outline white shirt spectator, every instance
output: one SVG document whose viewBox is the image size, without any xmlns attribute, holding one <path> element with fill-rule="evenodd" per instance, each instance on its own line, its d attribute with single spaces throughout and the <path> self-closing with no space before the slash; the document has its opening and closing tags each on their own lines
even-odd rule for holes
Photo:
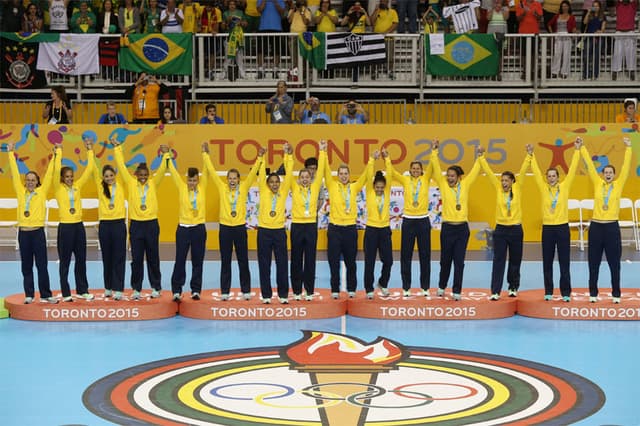
<svg viewBox="0 0 640 426">
<path fill-rule="evenodd" d="M 443 9 L 443 18 L 452 18 L 455 31 L 458 34 L 464 34 L 478 29 L 478 24 L 476 10 L 481 5 L 480 0 L 473 0 L 473 1 L 452 6 L 448 6 Z"/>
<path fill-rule="evenodd" d="M 169 19 L 162 27 L 162 33 L 181 33 L 183 32 L 181 23 L 180 25 L 176 19 L 176 15 L 180 17 L 182 21 L 184 21 L 184 17 L 183 13 L 181 9 L 176 8 L 173 13 L 168 13 L 166 9 L 162 11 L 160 17 L 160 21 L 163 21 L 168 14 Z"/>
</svg>

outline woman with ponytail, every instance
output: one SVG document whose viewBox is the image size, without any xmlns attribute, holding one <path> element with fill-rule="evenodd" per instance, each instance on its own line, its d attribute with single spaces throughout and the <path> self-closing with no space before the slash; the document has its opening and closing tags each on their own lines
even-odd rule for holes
<svg viewBox="0 0 640 426">
<path fill-rule="evenodd" d="M 146 255 L 149 279 L 152 290 L 151 297 L 156 298 L 160 297 L 161 287 L 161 278 L 159 252 L 159 234 L 157 189 L 164 175 L 167 161 L 161 161 L 160 166 L 153 177 L 150 185 L 149 180 L 150 173 L 146 163 L 139 163 L 133 175 L 128 174 L 120 143 L 114 139 L 110 141 L 114 146 L 114 155 L 118 169 L 122 172 L 121 176 L 127 188 L 130 223 L 129 233 L 131 248 L 131 286 L 133 290 L 132 299 L 137 300 L 141 298 L 142 283 L 144 276 L 144 259 Z M 161 152 L 166 154 L 168 150 L 167 146 L 161 145 Z"/>
<path fill-rule="evenodd" d="M 387 289 L 390 277 L 393 260 L 390 221 L 390 187 L 382 171 L 376 171 L 374 178 L 372 174 L 372 168 L 367 168 L 367 178 L 368 186 L 366 192 L 367 222 L 364 237 L 365 264 L 364 269 L 364 285 L 368 300 L 374 298 L 374 271 L 376 255 L 379 254 L 382 265 L 381 273 L 377 286 L 385 296 L 389 294 Z M 393 176 L 390 167 L 391 162 L 387 161 L 386 176 Z M 387 150 L 382 150 L 382 157 L 386 160 L 388 156 Z"/>
<path fill-rule="evenodd" d="M 59 223 L 57 231 L 57 247 L 59 259 L 59 266 L 60 286 L 64 302 L 73 302 L 68 277 L 69 270 L 72 254 L 75 262 L 74 271 L 76 294 L 83 299 L 91 301 L 94 297 L 89 291 L 86 269 L 86 232 L 82 219 L 82 199 L 81 190 L 85 183 L 91 178 L 95 168 L 95 157 L 92 148 L 92 141 L 87 137 L 83 137 L 87 151 L 87 159 L 88 163 L 80 178 L 74 181 L 74 171 L 69 167 L 62 167 L 62 150 L 60 145 L 54 158 L 54 176 L 60 176 L 59 180 L 54 180 L 54 192 L 59 208 Z"/>
<path fill-rule="evenodd" d="M 496 189 L 497 194 L 496 215 L 496 224 L 493 236 L 493 245 L 494 251 L 491 284 L 491 293 L 490 300 L 494 301 L 499 300 L 502 289 L 507 253 L 509 257 L 509 263 L 507 271 L 507 277 L 509 297 L 516 297 L 520 283 L 520 269 L 522 258 L 523 244 L 522 211 L 521 201 L 523 197 L 521 181 L 516 183 L 516 178 L 512 172 L 508 171 L 503 172 L 500 179 L 495 176 L 484 156 L 479 156 L 478 161 Z M 524 160 L 519 173 L 520 178 L 524 176 L 531 163 L 531 157 L 527 155 Z M 485 150 L 480 146 L 477 153 L 482 154 Z"/>
<path fill-rule="evenodd" d="M 126 254 L 126 243 L 125 204 L 124 186 L 114 167 L 108 164 L 103 166 L 101 172 L 97 170 L 93 175 L 98 189 L 99 209 L 99 239 L 103 263 L 104 293 L 105 299 L 113 296 L 113 300 L 121 300 L 123 296 Z"/>
</svg>

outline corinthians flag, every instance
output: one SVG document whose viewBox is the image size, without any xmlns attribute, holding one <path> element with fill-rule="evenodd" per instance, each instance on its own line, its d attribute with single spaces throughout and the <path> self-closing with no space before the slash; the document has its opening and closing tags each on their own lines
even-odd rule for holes
<svg viewBox="0 0 640 426">
<path fill-rule="evenodd" d="M 308 60 L 312 67 L 321 70 L 328 68 L 370 64 L 386 61 L 386 49 L 384 35 L 380 34 L 329 33 L 313 32 L 304 32 L 299 35 L 299 49 L 301 56 Z"/>
<path fill-rule="evenodd" d="M 47 83 L 44 72 L 36 69 L 39 45 L 40 42 L 48 41 L 51 39 L 56 40 L 59 34 L 27 33 L 0 33 L 0 50 L 1 54 L 0 69 L 0 86 L 4 88 L 17 89 L 36 89 L 45 87 Z"/>
</svg>

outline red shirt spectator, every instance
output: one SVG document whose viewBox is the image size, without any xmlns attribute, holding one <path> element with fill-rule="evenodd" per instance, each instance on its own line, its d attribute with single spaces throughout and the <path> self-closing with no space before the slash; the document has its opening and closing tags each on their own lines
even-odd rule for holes
<svg viewBox="0 0 640 426">
<path fill-rule="evenodd" d="M 635 31 L 635 18 L 638 6 L 638 0 L 630 1 L 618 0 L 616 3 L 616 31 Z"/>
<path fill-rule="evenodd" d="M 516 4 L 516 13 L 519 23 L 519 34 L 538 34 L 540 30 L 539 19 L 543 14 L 541 4 L 533 0 L 524 0 Z"/>
</svg>

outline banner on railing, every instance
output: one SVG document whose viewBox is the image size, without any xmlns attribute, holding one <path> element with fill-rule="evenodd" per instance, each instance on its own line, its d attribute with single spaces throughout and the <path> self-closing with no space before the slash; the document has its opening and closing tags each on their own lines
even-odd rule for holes
<svg viewBox="0 0 640 426">
<path fill-rule="evenodd" d="M 425 65 L 427 73 L 436 76 L 492 76 L 498 73 L 500 60 L 498 44 L 493 34 L 426 34 L 425 39 Z M 432 52 L 432 45 L 441 44 L 439 38 L 444 37 L 444 53 Z"/>
<path fill-rule="evenodd" d="M 99 34 L 58 34 L 58 40 L 49 40 L 41 43 L 38 54 L 37 69 L 67 75 L 83 75 L 98 74 L 100 70 L 98 51 Z"/>
<path fill-rule="evenodd" d="M 121 39 L 121 47 L 119 51 L 119 62 L 120 68 L 136 72 L 145 72 L 154 74 L 173 75 L 192 75 L 192 33 L 181 33 L 179 34 L 131 34 Z"/>
<path fill-rule="evenodd" d="M 2 60 L 0 60 L 0 87 L 19 89 L 38 89 L 46 86 L 47 84 L 45 73 L 36 68 L 40 41 L 54 40 L 58 39 L 58 34 L 4 33 L 0 33 L 0 47 L 2 54 Z"/>
<path fill-rule="evenodd" d="M 380 34 L 329 33 L 317 32 L 304 32 L 299 35 L 299 49 L 301 56 L 309 62 L 313 68 L 320 70 L 335 67 L 372 64 L 386 61 L 386 49 L 384 35 Z"/>
</svg>

